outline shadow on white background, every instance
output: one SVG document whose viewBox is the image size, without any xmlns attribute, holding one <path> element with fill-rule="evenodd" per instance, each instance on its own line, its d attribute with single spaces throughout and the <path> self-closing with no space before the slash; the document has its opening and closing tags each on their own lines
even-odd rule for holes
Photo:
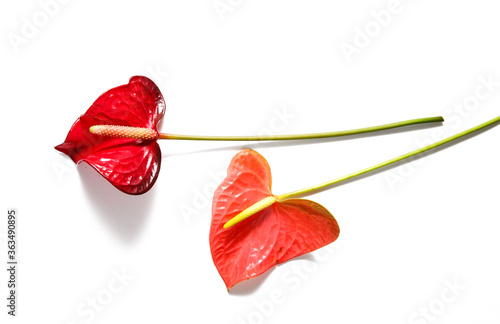
<svg viewBox="0 0 500 324">
<path fill-rule="evenodd" d="M 89 201 L 96 213 L 103 221 L 123 242 L 128 244 L 133 242 L 140 236 L 141 230 L 146 223 L 151 212 L 151 206 L 154 198 L 154 188 L 142 195 L 136 196 L 126 194 L 118 190 L 86 163 L 80 163 L 77 168 L 79 175 Z"/>
<path fill-rule="evenodd" d="M 275 266 L 261 275 L 252 279 L 243 281 L 237 284 L 229 290 L 229 295 L 240 296 L 244 296 L 251 295 L 256 292 L 267 279 L 270 275 L 276 268 Z M 311 262 L 316 263 L 316 260 L 313 254 L 306 254 L 301 256 L 300 256 L 281 264 L 276 265 L 279 267 L 284 264 L 288 264 L 290 262 L 298 262 L 301 260 L 306 260 Z"/>
</svg>

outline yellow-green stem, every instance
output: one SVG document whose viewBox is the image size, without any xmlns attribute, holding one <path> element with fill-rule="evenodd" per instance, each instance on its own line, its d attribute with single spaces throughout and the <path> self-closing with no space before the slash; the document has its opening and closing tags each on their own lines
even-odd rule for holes
<svg viewBox="0 0 500 324">
<path fill-rule="evenodd" d="M 209 136 L 187 135 L 168 134 L 162 133 L 159 134 L 159 139 L 187 140 L 218 141 L 259 141 L 282 140 L 294 140 L 313 139 L 335 137 L 353 135 L 378 131 L 413 125 L 418 124 L 438 122 L 442 122 L 445 120 L 439 116 L 437 117 L 432 117 L 415 119 L 399 122 L 364 128 L 349 130 L 309 134 L 287 135 L 255 136 Z"/>
<path fill-rule="evenodd" d="M 288 193 L 276 196 L 278 201 L 290 198 L 294 196 L 302 195 L 308 193 L 345 181 L 378 169 L 400 161 L 423 153 L 443 145 L 480 130 L 484 128 L 497 123 L 500 122 L 500 116 L 491 120 L 472 128 L 447 138 L 424 147 L 402 155 L 386 161 L 361 170 L 344 176 L 324 183 Z"/>
<path fill-rule="evenodd" d="M 262 210 L 273 204 L 277 201 L 281 201 L 295 196 L 312 193 L 312 192 L 356 177 L 397 162 L 423 153 L 458 139 L 492 125 L 496 123 L 500 122 L 500 116 L 489 121 L 467 130 L 432 144 L 378 164 L 372 166 L 336 179 L 314 186 L 303 189 L 280 195 L 267 197 L 246 209 L 230 220 L 224 225 L 224 228 L 228 228 Z"/>
</svg>

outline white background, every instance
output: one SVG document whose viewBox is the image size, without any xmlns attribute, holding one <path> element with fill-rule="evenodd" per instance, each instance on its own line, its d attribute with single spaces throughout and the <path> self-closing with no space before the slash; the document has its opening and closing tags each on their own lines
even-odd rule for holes
<svg viewBox="0 0 500 324">
<path fill-rule="evenodd" d="M 500 242 L 498 127 L 420 160 L 307 197 L 327 207 L 340 223 L 341 237 L 329 247 L 278 267 L 259 278 L 240 284 L 228 293 L 212 262 L 208 242 L 212 194 L 232 156 L 243 147 L 254 148 L 266 157 L 273 171 L 274 194 L 280 194 L 341 176 L 419 147 L 417 143 L 438 140 L 500 115 L 500 78 L 499 5 L 492 1 L 401 1 L 392 6 L 389 1 L 293 1 L 221 0 L 219 12 L 212 1 L 61 1 L 45 9 L 36 1 L 1 2 L 0 118 L 2 138 L 0 213 L 15 206 L 19 213 L 19 310 L 15 320 L 6 315 L 7 272 L 1 271 L 1 323 L 305 323 L 498 323 L 500 319 L 500 265 L 498 261 Z M 162 132 L 208 135 L 292 134 L 349 129 L 421 117 L 442 115 L 448 120 L 442 126 L 368 137 L 300 143 L 276 143 L 269 145 L 246 143 L 161 142 L 163 161 L 158 180 L 150 192 L 137 198 L 120 193 L 84 163 L 76 168 L 69 158 L 52 148 L 63 141 L 71 125 L 103 91 L 128 82 L 132 75 L 152 77 L 161 89 L 167 103 Z M 396 7 L 382 27 L 371 14 Z M 5 219 L 1 218 L 1 260 L 6 260 Z M 356 46 L 355 52 L 345 56 L 341 47 Z M 116 273 L 124 272 L 128 280 L 116 281 Z M 487 91 L 481 80 L 497 83 Z M 365 38 L 359 33 L 371 27 Z"/>
</svg>

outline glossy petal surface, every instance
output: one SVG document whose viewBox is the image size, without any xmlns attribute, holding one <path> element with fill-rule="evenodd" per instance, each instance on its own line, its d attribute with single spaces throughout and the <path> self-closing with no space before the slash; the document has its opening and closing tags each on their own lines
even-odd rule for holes
<svg viewBox="0 0 500 324">
<path fill-rule="evenodd" d="M 235 225 L 227 229 L 222 228 L 226 222 L 251 205 L 271 195 L 271 172 L 267 161 L 259 154 L 252 150 L 243 150 L 233 158 L 228 169 L 227 177 L 215 192 L 212 209 L 212 222 L 210 232 L 210 244 L 213 260 L 228 289 L 241 281 L 258 276 L 277 264 L 320 248 L 336 240 L 339 234 L 339 227 L 334 217 L 322 206 L 312 201 L 301 199 L 292 199 L 278 202 Z"/>
<path fill-rule="evenodd" d="M 93 104 L 86 113 L 76 120 L 68 134 L 65 142 L 57 146 L 56 149 L 70 156 L 75 163 L 86 162 L 94 168 L 117 188 L 128 194 L 142 194 L 149 190 L 157 179 L 161 161 L 161 152 L 156 140 L 142 140 L 123 138 L 111 138 L 92 134 L 88 129 L 93 125 L 118 125 L 123 126 L 146 127 L 156 130 L 157 124 L 163 116 L 165 107 L 164 99 L 159 89 L 150 79 L 140 76 L 136 76 L 131 78 L 129 83 L 112 89 L 101 95 Z"/>
</svg>

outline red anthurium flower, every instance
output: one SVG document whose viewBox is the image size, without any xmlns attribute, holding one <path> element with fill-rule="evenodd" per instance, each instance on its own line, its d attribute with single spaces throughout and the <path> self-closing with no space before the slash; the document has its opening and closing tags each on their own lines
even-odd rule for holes
<svg viewBox="0 0 500 324">
<path fill-rule="evenodd" d="M 164 113 L 165 105 L 163 97 L 159 89 L 151 79 L 141 76 L 135 76 L 130 79 L 129 83 L 112 89 L 102 94 L 84 114 L 76 120 L 67 136 L 66 140 L 55 148 L 71 157 L 76 164 L 85 161 L 117 188 L 128 194 L 141 194 L 149 190 L 157 179 L 161 162 L 161 151 L 156 141 L 158 137 L 157 126 Z M 127 128 L 119 127 L 115 130 L 112 128 L 105 130 L 99 135 L 99 125 L 129 126 L 135 128 Z M 94 134 L 89 130 L 94 126 Z"/>
<path fill-rule="evenodd" d="M 212 221 L 210 231 L 210 244 L 213 260 L 228 289 L 241 281 L 258 276 L 277 264 L 320 248 L 336 240 L 339 234 L 339 227 L 334 217 L 322 206 L 310 200 L 298 199 L 291 199 L 278 202 L 271 191 L 271 173 L 269 165 L 263 156 L 253 150 L 247 149 L 237 154 L 229 165 L 226 178 L 214 193 L 212 212 Z M 225 223 L 249 207 L 264 200 L 264 206 L 256 207 L 263 210 L 229 228 L 224 228 Z"/>
<path fill-rule="evenodd" d="M 377 131 L 416 124 L 442 121 L 441 117 L 423 118 L 353 130 L 310 134 L 269 136 L 208 136 L 165 134 L 157 132 L 157 125 L 163 116 L 165 108 L 164 99 L 158 87 L 148 77 L 136 76 L 130 79 L 129 83 L 112 89 L 101 95 L 87 111 L 84 115 L 77 119 L 67 136 L 66 141 L 55 148 L 71 157 L 75 163 L 86 162 L 96 170 L 117 188 L 128 194 L 141 194 L 147 192 L 153 185 L 157 178 L 161 162 L 161 153 L 157 139 L 236 141 L 289 140 L 319 138 L 343 136 Z"/>
</svg>

